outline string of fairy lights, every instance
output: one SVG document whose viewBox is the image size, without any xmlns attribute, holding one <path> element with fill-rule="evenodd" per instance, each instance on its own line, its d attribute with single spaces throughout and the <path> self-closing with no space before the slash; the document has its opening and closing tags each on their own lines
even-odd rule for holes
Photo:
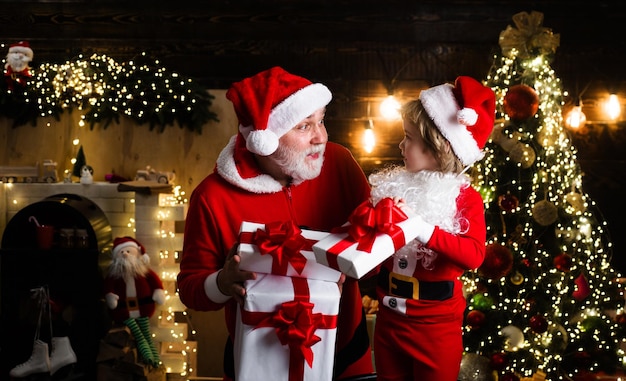
<svg viewBox="0 0 626 381">
<path fill-rule="evenodd" d="M 582 335 L 591 335 L 598 349 L 608 351 L 616 347 L 620 363 L 626 364 L 622 338 L 616 334 L 620 329 L 614 317 L 623 313 L 623 304 L 611 313 L 606 311 L 606 307 L 615 303 L 614 296 L 605 291 L 614 286 L 619 275 L 611 269 L 610 258 L 611 243 L 607 238 L 606 224 L 593 213 L 595 203 L 582 191 L 582 172 L 577 163 L 577 152 L 563 128 L 562 108 L 563 98 L 560 81 L 550 67 L 549 58 L 542 55 L 526 60 L 520 59 L 515 53 L 493 59 L 501 64 L 491 72 L 486 81 L 496 93 L 498 116 L 494 134 L 485 148 L 485 159 L 475 165 L 475 184 L 482 194 L 487 209 L 495 201 L 503 181 L 511 181 L 507 186 L 518 194 L 528 194 L 527 198 L 514 207 L 500 211 L 502 218 L 512 214 L 527 215 L 520 231 L 510 232 L 503 226 L 488 226 L 488 244 L 508 245 L 521 263 L 531 263 L 536 267 L 531 280 L 516 272 L 511 276 L 485 280 L 496 287 L 490 289 L 504 290 L 513 283 L 517 285 L 517 292 L 513 294 L 501 291 L 499 295 L 481 294 L 480 279 L 474 271 L 463 275 L 466 293 L 470 295 L 476 294 L 494 301 L 489 310 L 502 312 L 511 318 L 480 341 L 475 348 L 466 347 L 466 351 L 481 352 L 498 340 L 503 342 L 503 351 L 508 353 L 508 362 L 503 372 L 529 377 L 540 372 L 548 374 L 548 380 L 570 380 L 574 373 L 564 374 L 562 368 L 563 352 L 568 344 L 581 343 L 577 351 L 585 353 Z M 523 123 L 518 129 L 510 129 L 509 116 L 502 112 L 504 99 L 509 87 L 518 82 L 521 77 L 537 92 L 539 111 L 536 116 L 541 118 L 537 131 L 530 131 Z M 534 313 L 529 306 L 528 295 L 539 294 L 548 298 L 553 309 L 544 315 L 548 328 L 542 333 L 536 332 L 528 325 L 520 326 L 519 321 L 532 321 Z M 556 254 L 541 243 L 542 230 L 553 224 L 562 258 L 569 260 L 566 272 L 552 265 Z M 502 148 L 510 154 L 503 159 L 522 169 L 533 168 L 534 172 L 530 178 L 508 178 L 500 171 L 502 155 L 496 153 Z M 582 290 L 589 290 L 589 296 L 577 299 L 571 295 Z M 575 287 L 571 287 L 571 273 L 579 273 Z M 591 362 L 588 371 L 597 371 L 599 363 Z M 523 350 L 531 356 L 515 355 Z M 514 147 L 521 151 L 514 155 Z M 608 331 L 609 335 L 599 334 Z"/>
<path fill-rule="evenodd" d="M 17 126 L 31 121 L 34 125 L 39 117 L 54 117 L 58 119 L 60 114 L 66 110 L 77 109 L 83 114 L 82 118 L 93 128 L 98 122 L 106 128 L 111 122 L 119 122 L 121 116 L 131 119 L 140 125 L 149 124 L 151 129 L 158 128 L 161 132 L 166 126 L 177 125 L 200 133 L 208 121 L 218 121 L 217 116 L 210 108 L 214 97 L 203 87 L 192 79 L 167 69 L 156 59 L 149 58 L 146 53 L 142 53 L 134 59 L 127 62 L 119 62 L 103 54 L 93 54 L 88 57 L 80 55 L 74 60 L 69 60 L 64 63 L 44 63 L 30 69 L 31 76 L 25 86 L 11 86 L 0 93 L 0 114 L 13 118 Z"/>
<path fill-rule="evenodd" d="M 197 345 L 195 339 L 197 332 L 185 307 L 180 300 L 175 284 L 177 275 L 179 271 L 178 263 L 180 254 L 179 250 L 170 250 L 166 248 L 161 248 L 158 253 L 159 262 L 157 270 L 160 278 L 164 284 L 165 303 L 157 309 L 161 313 L 156 316 L 158 325 L 164 329 L 154 330 L 152 334 L 154 340 L 166 344 L 168 353 L 178 353 L 186 360 L 181 363 L 177 361 L 173 361 L 162 358 L 166 373 L 176 373 L 183 377 L 187 377 L 195 371 L 193 364 L 189 360 L 191 355 L 197 355 Z M 176 245 L 180 233 L 176 230 L 174 210 L 178 208 L 184 208 L 188 202 L 185 192 L 180 185 L 174 185 L 171 193 L 159 193 L 158 208 L 154 217 L 156 221 L 160 221 L 159 229 L 154 232 L 161 242 L 170 242 Z M 126 225 L 136 231 L 135 227 L 136 221 L 132 217 Z M 177 314 L 181 315 L 186 324 L 180 324 Z M 175 285 L 170 288 L 166 285 Z"/>
</svg>

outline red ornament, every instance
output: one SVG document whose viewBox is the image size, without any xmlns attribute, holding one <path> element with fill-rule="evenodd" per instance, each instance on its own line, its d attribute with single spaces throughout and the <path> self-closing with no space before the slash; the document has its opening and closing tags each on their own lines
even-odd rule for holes
<svg viewBox="0 0 626 381">
<path fill-rule="evenodd" d="M 566 253 L 562 253 L 554 257 L 553 262 L 554 267 L 558 270 L 563 272 L 567 272 L 571 269 L 572 263 L 572 259 L 570 255 Z"/>
<path fill-rule="evenodd" d="M 502 375 L 499 379 L 501 381 L 520 381 L 520 377 L 511 372 L 506 372 L 506 373 Z"/>
<path fill-rule="evenodd" d="M 498 352 L 500 353 L 495 353 L 491 356 L 490 360 L 490 364 L 491 368 L 497 371 L 500 371 L 504 369 L 508 363 L 508 359 L 506 353 Z"/>
<path fill-rule="evenodd" d="M 536 333 L 542 333 L 546 332 L 548 327 L 548 323 L 547 321 L 543 316 L 539 315 L 535 315 L 530 318 L 529 323 L 530 328 Z"/>
<path fill-rule="evenodd" d="M 539 100 L 538 95 L 532 87 L 521 84 L 511 86 L 505 96 L 503 102 L 504 111 L 511 119 L 519 121 L 528 119 L 536 114 L 538 110 Z"/>
<path fill-rule="evenodd" d="M 498 198 L 498 204 L 501 210 L 502 210 L 506 212 L 511 212 L 515 210 L 519 205 L 519 201 L 517 197 L 508 193 L 504 195 L 500 195 Z"/>
<path fill-rule="evenodd" d="M 591 292 L 590 290 L 590 286 L 587 279 L 584 274 L 581 273 L 575 280 L 576 289 L 572 292 L 572 296 L 575 300 L 580 301 L 584 300 Z"/>
<path fill-rule="evenodd" d="M 618 324 L 623 325 L 625 325 L 626 323 L 626 313 L 620 313 L 615 316 L 615 320 Z"/>
<path fill-rule="evenodd" d="M 467 314 L 466 318 L 466 322 L 469 327 L 473 330 L 481 328 L 486 318 L 485 314 L 481 311 L 477 310 L 472 310 Z"/>
<path fill-rule="evenodd" d="M 489 279 L 499 279 L 507 274 L 511 271 L 513 264 L 513 256 L 510 250 L 506 247 L 498 243 L 494 243 L 487 245 L 483 262 L 478 269 L 480 275 Z"/>
</svg>

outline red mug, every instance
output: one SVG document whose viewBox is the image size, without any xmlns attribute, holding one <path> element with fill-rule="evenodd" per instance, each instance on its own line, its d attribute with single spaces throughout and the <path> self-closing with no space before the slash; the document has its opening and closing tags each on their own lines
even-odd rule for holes
<svg viewBox="0 0 626 381">
<path fill-rule="evenodd" d="M 36 238 L 39 249 L 47 250 L 51 248 L 53 244 L 54 230 L 53 226 L 46 225 L 36 226 Z"/>
</svg>

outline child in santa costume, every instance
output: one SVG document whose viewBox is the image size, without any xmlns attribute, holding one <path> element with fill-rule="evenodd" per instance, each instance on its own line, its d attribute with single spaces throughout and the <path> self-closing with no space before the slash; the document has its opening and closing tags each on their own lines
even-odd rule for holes
<svg viewBox="0 0 626 381">
<path fill-rule="evenodd" d="M 149 325 L 149 318 L 154 314 L 157 304 L 162 304 L 166 301 L 162 282 L 159 277 L 148 265 L 148 256 L 143 245 L 131 237 L 119 237 L 114 240 L 114 246 L 112 252 L 113 259 L 104 282 L 105 301 L 110 310 L 111 318 L 117 323 L 122 323 L 128 327 L 133 335 L 138 350 L 146 364 L 156 367 L 160 366 L 160 356 L 152 337 Z"/>
<path fill-rule="evenodd" d="M 393 197 L 407 214 L 416 214 L 421 220 L 418 237 L 381 264 L 376 291 L 379 305 L 374 338 L 374 351 L 378 381 L 456 381 L 462 357 L 462 332 L 463 316 L 466 304 L 459 278 L 465 271 L 479 267 L 485 255 L 486 230 L 482 198 L 470 185 L 470 180 L 463 172 L 483 156 L 482 150 L 493 128 L 495 112 L 495 96 L 492 90 L 470 77 L 461 76 L 456 79 L 455 84 L 444 84 L 422 91 L 418 99 L 406 103 L 401 110 L 405 135 L 399 146 L 406 165 L 379 171 L 370 175 L 373 203 L 384 197 Z"/>
<path fill-rule="evenodd" d="M 369 185 L 363 171 L 347 149 L 329 141 L 324 121 L 325 108 L 333 96 L 327 87 L 292 74 L 279 67 L 274 67 L 233 84 L 225 95 L 233 104 L 239 123 L 239 132 L 219 154 L 214 172 L 204 179 L 193 192 L 188 203 L 183 249 L 178 278 L 179 295 L 185 305 L 196 310 L 216 310 L 224 308 L 229 338 L 225 351 L 225 380 L 235 380 L 232 340 L 235 336 L 237 302 L 241 302 L 246 294 L 243 284 L 245 280 L 255 278 L 256 274 L 238 269 L 239 257 L 236 253 L 240 227 L 243 221 L 266 223 L 277 221 L 292 222 L 302 228 L 320 231 L 328 231 L 345 223 L 354 209 L 369 197 Z M 348 278 L 343 284 L 338 320 L 334 370 L 335 380 L 373 373 L 366 323 L 358 282 Z"/>
</svg>

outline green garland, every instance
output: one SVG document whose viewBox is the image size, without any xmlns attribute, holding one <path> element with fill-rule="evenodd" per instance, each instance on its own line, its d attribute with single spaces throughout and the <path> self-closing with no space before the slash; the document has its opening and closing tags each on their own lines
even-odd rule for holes
<svg viewBox="0 0 626 381">
<path fill-rule="evenodd" d="M 30 123 L 36 127 L 38 117 L 53 117 L 58 120 L 64 111 L 80 110 L 85 122 L 89 123 L 92 130 L 98 122 L 106 129 L 112 122 L 119 123 L 122 115 L 141 125 L 149 123 L 151 131 L 157 127 L 159 132 L 163 132 L 166 126 L 178 124 L 179 128 L 184 128 L 201 133 L 203 125 L 210 121 L 218 121 L 217 115 L 209 109 L 214 98 L 207 90 L 190 79 L 169 71 L 159 65 L 158 60 L 148 60 L 144 53 L 136 60 L 120 64 L 107 56 L 94 54 L 88 59 L 83 59 L 81 55 L 77 60 L 60 64 L 43 64 L 38 67 L 29 69 L 31 76 L 23 86 L 6 76 L 4 81 L 0 81 L 0 114 L 14 120 L 13 128 Z"/>
</svg>

